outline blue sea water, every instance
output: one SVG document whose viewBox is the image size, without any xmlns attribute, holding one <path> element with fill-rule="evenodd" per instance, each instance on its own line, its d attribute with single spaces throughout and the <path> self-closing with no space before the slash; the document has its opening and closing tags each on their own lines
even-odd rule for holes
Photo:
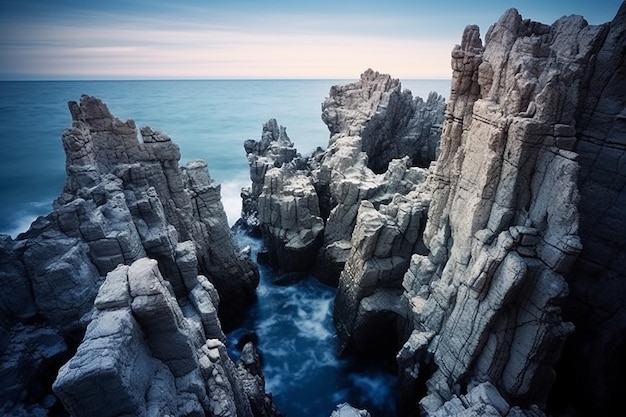
<svg viewBox="0 0 626 417">
<path fill-rule="evenodd" d="M 131 118 L 140 126 L 145 124 L 169 134 L 181 149 L 181 163 L 200 158 L 207 160 L 211 176 L 222 185 L 222 198 L 231 225 L 240 216 L 240 188 L 249 184 L 248 169 L 243 143 L 247 138 L 259 139 L 263 123 L 274 117 L 284 126 L 298 150 L 304 154 L 327 145 L 329 134 L 321 119 L 321 104 L 333 85 L 346 83 L 353 80 L 199 80 L 195 81 L 92 81 L 0 82 L 0 232 L 15 235 L 25 230 L 36 217 L 50 212 L 52 200 L 59 195 L 65 182 L 65 161 L 60 134 L 72 123 L 66 102 L 79 99 L 82 93 L 101 98 L 117 118 L 124 120 Z M 312 276 L 293 286 L 278 286 L 271 284 L 271 270 L 260 265 L 261 283 L 258 290 L 259 300 L 251 309 L 242 328 L 228 336 L 233 341 L 247 328 L 257 331 L 268 388 L 280 409 L 290 417 L 309 416 L 328 416 L 336 404 L 346 401 L 358 407 L 370 409 L 375 417 L 395 416 L 394 386 L 395 378 L 378 367 L 336 357 L 336 343 L 331 314 L 335 289 L 320 284 Z M 450 80 L 404 80 L 402 85 L 425 99 L 431 90 L 448 97 Z M 250 245 L 255 252 L 261 243 L 247 237 L 237 236 L 241 243 Z"/>
<path fill-rule="evenodd" d="M 245 139 L 259 139 L 263 123 L 274 117 L 283 125 L 301 153 L 310 153 L 318 146 L 327 146 L 329 132 L 321 120 L 321 104 L 333 85 L 346 83 L 351 80 L 211 80 L 159 81 L 146 80 L 142 81 L 46 81 L 0 82 L 0 233 L 16 234 L 26 230 L 34 218 L 50 212 L 52 200 L 60 194 L 65 180 L 64 157 L 61 141 L 62 131 L 72 124 L 66 102 L 79 99 L 82 93 L 100 97 L 120 120 L 134 119 L 138 126 L 147 125 L 167 133 L 181 148 L 181 163 L 200 158 L 207 160 L 212 177 L 222 184 L 222 197 L 231 224 L 239 217 L 240 209 L 239 191 L 242 186 L 249 184 L 248 170 L 243 145 Z M 447 98 L 450 84 L 449 80 L 406 80 L 402 85 L 425 99 L 430 91 L 436 91 Z"/>
</svg>

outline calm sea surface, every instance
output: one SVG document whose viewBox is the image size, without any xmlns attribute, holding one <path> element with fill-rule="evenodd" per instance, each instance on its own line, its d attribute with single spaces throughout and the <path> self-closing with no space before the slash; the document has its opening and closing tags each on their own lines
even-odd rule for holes
<svg viewBox="0 0 626 417">
<path fill-rule="evenodd" d="M 0 82 L 0 233 L 16 234 L 26 230 L 36 217 L 50 212 L 52 200 L 59 195 L 65 182 L 65 161 L 60 134 L 72 123 L 66 102 L 79 99 L 82 93 L 100 97 L 120 120 L 134 119 L 138 126 L 147 125 L 167 133 L 181 148 L 181 164 L 199 158 L 207 160 L 211 176 L 222 185 L 222 197 L 231 225 L 239 217 L 241 206 L 239 195 L 240 188 L 249 184 L 248 167 L 243 146 L 244 139 L 260 139 L 262 126 L 270 117 L 278 120 L 302 154 L 308 154 L 318 146 L 326 147 L 329 134 L 321 119 L 321 105 L 332 85 L 348 83 L 353 80 L 201 80 L 195 81 L 92 81 Z M 376 367 L 335 357 L 336 343 L 331 314 L 334 289 L 321 285 L 312 277 L 292 286 L 280 287 L 271 284 L 272 270 L 260 266 L 262 282 L 258 290 L 259 298 L 241 329 L 228 336 L 233 341 L 245 330 L 252 329 L 258 333 L 268 391 L 272 392 L 280 409 L 290 417 L 329 416 L 335 404 L 347 401 L 355 406 L 369 408 L 376 417 L 392 417 L 396 412 L 393 391 L 395 378 Z M 424 98 L 434 90 L 448 99 L 450 80 L 406 80 L 401 83 L 416 95 Z M 260 242 L 239 236 L 240 242 L 258 250 Z"/>
</svg>

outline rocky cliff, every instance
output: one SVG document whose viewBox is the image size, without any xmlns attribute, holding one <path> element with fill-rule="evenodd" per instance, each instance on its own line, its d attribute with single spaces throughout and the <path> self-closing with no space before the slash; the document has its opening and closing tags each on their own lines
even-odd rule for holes
<svg viewBox="0 0 626 417">
<path fill-rule="evenodd" d="M 180 169 L 178 148 L 167 136 L 146 126 L 141 129 L 141 141 L 133 121 L 122 122 L 112 116 L 101 100 L 83 95 L 79 103 L 69 102 L 73 125 L 62 134 L 66 157 L 67 182 L 62 194 L 54 203 L 52 213 L 35 221 L 29 230 L 15 240 L 3 235 L 0 281 L 5 289 L 0 296 L 0 323 L 2 328 L 0 405 L 5 414 L 30 415 L 64 408 L 73 415 L 107 416 L 112 415 L 272 415 L 272 401 L 266 398 L 254 347 L 249 345 L 247 359 L 238 369 L 226 355 L 221 324 L 234 325 L 246 306 L 254 299 L 258 276 L 257 268 L 235 247 L 220 199 L 220 187 L 210 178 L 205 161 L 193 161 Z M 49 391 L 54 379 L 54 391 L 62 404 Z"/>
<path fill-rule="evenodd" d="M 412 100 L 392 78 L 367 70 L 358 82 L 332 88 L 321 115 L 332 133 L 327 150 L 319 150 L 295 171 L 277 170 L 271 187 L 264 189 L 278 208 L 283 195 L 291 201 L 285 178 L 304 178 L 296 183 L 310 195 L 315 191 L 320 209 L 313 216 L 326 219 L 315 269 L 321 279 L 338 285 L 334 317 L 342 351 L 397 354 L 404 413 L 434 416 L 461 415 L 542 415 L 544 411 L 599 415 L 618 407 L 624 352 L 624 268 L 626 225 L 623 216 L 625 202 L 626 72 L 626 6 L 622 5 L 613 22 L 592 27 L 580 16 L 563 17 L 550 25 L 523 19 L 513 8 L 486 32 L 484 44 L 477 26 L 467 26 L 460 44 L 452 52 L 452 86 L 443 121 L 437 119 L 439 100 L 432 95 L 426 103 Z M 298 227 L 292 216 L 274 209 L 263 221 L 270 226 L 295 235 Z M 313 199 L 303 203 L 312 214 Z M 280 227 L 287 217 L 290 229 Z"/>
<path fill-rule="evenodd" d="M 279 125 L 274 118 L 264 125 L 260 141 L 247 140 L 244 145 L 250 167 L 251 188 L 242 189 L 242 218 L 237 224 L 253 234 L 258 230 L 263 238 L 266 248 L 266 261 L 280 270 L 276 282 L 287 282 L 295 278 L 304 271 L 311 269 L 323 235 L 324 223 L 320 213 L 320 206 L 307 159 L 298 154 L 284 127 Z"/>
<path fill-rule="evenodd" d="M 368 200 L 376 205 L 390 202 L 395 193 L 405 195 L 425 179 L 425 168 L 436 158 L 445 102 L 443 98 L 433 92 L 425 102 L 419 97 L 413 98 L 410 91 L 403 91 L 398 80 L 371 70 L 362 73 L 359 81 L 343 86 L 334 86 L 322 106 L 322 118 L 329 128 L 331 136 L 326 150 L 319 149 L 311 156 L 304 158 L 297 155 L 284 129 L 273 120 L 264 125 L 261 141 L 246 141 L 245 147 L 250 165 L 252 188 L 243 192 L 244 218 L 248 218 L 246 207 L 256 207 L 257 213 L 256 220 L 246 222 L 259 224 L 268 252 L 269 261 L 285 272 L 305 272 L 314 267 L 319 277 L 326 282 L 336 284 L 352 247 L 351 238 L 360 201 Z M 411 252 L 418 237 L 410 237 L 405 249 Z M 420 219 L 413 219 L 412 228 L 419 228 Z"/>
<path fill-rule="evenodd" d="M 437 161 L 407 207 L 395 206 L 413 195 L 395 196 L 390 205 L 367 201 L 350 206 L 357 213 L 346 264 L 341 274 L 335 308 L 338 333 L 343 345 L 357 351 L 381 338 L 402 344 L 397 355 L 405 412 L 426 415 L 537 415 L 549 405 L 557 413 L 570 406 L 581 413 L 601 414 L 618 405 L 619 377 L 624 349 L 623 310 L 617 301 L 623 292 L 623 268 L 625 224 L 622 213 L 624 197 L 624 144 L 626 5 L 611 23 L 594 27 L 578 16 L 563 17 L 550 26 L 524 19 L 511 9 L 486 33 L 484 46 L 477 27 L 467 26 L 461 43 L 452 52 L 453 77 Z M 422 234 L 423 251 L 414 251 L 400 290 L 394 282 L 404 269 L 405 253 L 396 242 L 409 242 L 402 226 L 411 210 L 427 210 L 428 220 Z M 575 399 L 562 395 L 571 389 L 579 394 Z"/>
</svg>

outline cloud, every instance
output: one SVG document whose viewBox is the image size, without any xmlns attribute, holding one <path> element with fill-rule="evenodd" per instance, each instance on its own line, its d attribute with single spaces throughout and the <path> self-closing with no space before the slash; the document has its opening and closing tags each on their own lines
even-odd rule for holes
<svg viewBox="0 0 626 417">
<path fill-rule="evenodd" d="M 402 78 L 450 78 L 450 52 L 466 24 L 478 23 L 484 33 L 509 5 L 491 1 L 481 1 L 471 6 L 461 2 L 443 1 L 427 5 L 403 1 L 378 2 L 363 0 L 357 3 L 321 0 L 313 5 L 276 0 L 265 3 L 214 1 L 210 3 L 193 1 L 170 3 L 159 1 L 128 5 L 124 2 L 113 0 L 105 5 L 86 3 L 75 0 L 60 0 L 54 3 L 31 0 L 20 2 L 4 1 L 0 18 L 0 77 L 18 73 L 27 78 L 351 78 L 369 66 Z M 567 7 L 549 7 L 543 2 L 529 0 L 522 5 L 532 19 L 550 22 L 559 17 Z M 571 4 L 572 11 L 612 17 L 614 13 L 608 6 L 591 10 L 581 9 L 583 2 Z"/>
<path fill-rule="evenodd" d="M 369 66 L 400 76 L 447 76 L 452 42 L 424 42 L 393 34 L 381 29 L 392 25 L 392 20 L 367 18 L 346 22 L 324 16 L 297 17 L 278 13 L 259 16 L 244 16 L 236 21 L 232 16 L 214 15 L 206 21 L 176 17 L 169 18 L 87 15 L 77 19 L 67 16 L 50 21 L 24 22 L 10 22 L 0 47 L 3 57 L 0 72 L 55 78 L 71 77 L 228 78 L 242 78 L 353 77 Z M 427 58 L 428 65 L 419 62 L 420 57 Z"/>
</svg>

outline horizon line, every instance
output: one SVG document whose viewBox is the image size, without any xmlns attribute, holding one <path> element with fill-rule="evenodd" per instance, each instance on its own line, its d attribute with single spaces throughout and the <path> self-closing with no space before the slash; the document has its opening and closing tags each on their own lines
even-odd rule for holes
<svg viewBox="0 0 626 417">
<path fill-rule="evenodd" d="M 0 78 L 0 82 L 105 82 L 116 81 L 120 82 L 131 81 L 302 81 L 325 80 L 358 80 L 360 76 L 354 77 L 218 77 L 196 78 L 126 78 L 5 78 L 7 79 Z M 394 76 L 389 74 L 393 78 L 404 80 L 446 81 L 451 81 L 452 77 L 447 78 L 443 77 L 417 77 L 413 76 L 409 77 Z"/>
</svg>

